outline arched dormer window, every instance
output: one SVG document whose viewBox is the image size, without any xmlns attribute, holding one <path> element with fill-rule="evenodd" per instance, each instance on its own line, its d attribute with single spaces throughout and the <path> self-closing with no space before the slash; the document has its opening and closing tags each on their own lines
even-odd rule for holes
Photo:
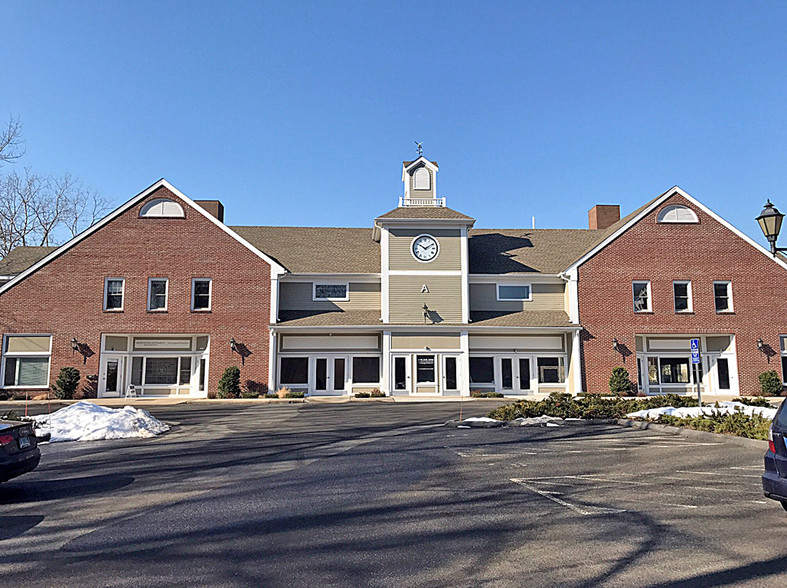
<svg viewBox="0 0 787 588">
<path fill-rule="evenodd" d="M 695 212 L 689 208 L 683 205 L 671 205 L 662 209 L 659 213 L 657 219 L 657 223 L 698 223 L 699 221 Z"/>
<path fill-rule="evenodd" d="M 414 175 L 413 188 L 416 190 L 428 190 L 431 188 L 430 181 L 430 175 L 428 170 L 424 167 L 420 167 L 415 171 Z"/>
<path fill-rule="evenodd" d="M 184 218 L 185 216 L 183 209 L 178 203 L 172 200 L 163 198 L 159 198 L 150 201 L 143 206 L 140 212 L 140 217 L 151 218 Z"/>
</svg>

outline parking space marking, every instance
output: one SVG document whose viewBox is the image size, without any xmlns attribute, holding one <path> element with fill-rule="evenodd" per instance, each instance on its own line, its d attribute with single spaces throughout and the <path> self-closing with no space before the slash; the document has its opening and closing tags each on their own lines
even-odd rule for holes
<svg viewBox="0 0 787 588">
<path fill-rule="evenodd" d="M 575 512 L 584 516 L 589 516 L 603 514 L 616 514 L 626 512 L 625 509 L 617 509 L 601 507 L 585 506 L 580 506 L 573 504 L 555 496 L 550 492 L 541 490 L 529 484 L 523 478 L 512 478 L 511 481 L 522 486 L 535 493 Z"/>
</svg>

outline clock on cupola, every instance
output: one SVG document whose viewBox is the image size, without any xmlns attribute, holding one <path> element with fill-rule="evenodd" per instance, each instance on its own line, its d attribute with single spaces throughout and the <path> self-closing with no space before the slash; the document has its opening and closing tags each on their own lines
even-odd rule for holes
<svg viewBox="0 0 787 588">
<path fill-rule="evenodd" d="M 411 252 L 416 259 L 421 262 L 429 262 L 437 257 L 439 250 L 439 244 L 436 238 L 428 234 L 423 234 L 418 236 L 412 241 Z"/>
</svg>

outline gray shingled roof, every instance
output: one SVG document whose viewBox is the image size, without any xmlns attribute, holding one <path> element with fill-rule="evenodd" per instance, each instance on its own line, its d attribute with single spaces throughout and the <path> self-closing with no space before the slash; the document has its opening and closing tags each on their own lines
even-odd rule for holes
<svg viewBox="0 0 787 588">
<path fill-rule="evenodd" d="M 381 326 L 380 314 L 379 311 L 340 311 L 280 311 L 278 325 L 285 326 Z"/>
<path fill-rule="evenodd" d="M 372 228 L 278 227 L 264 227 L 234 226 L 230 228 L 251 244 L 273 258 L 289 271 L 295 273 L 380 273 L 380 245 L 372 239 Z"/>
<path fill-rule="evenodd" d="M 563 327 L 576 326 L 571 323 L 567 314 L 562 311 L 529 311 L 502 312 L 488 311 L 470 311 L 471 326 L 510 327 Z"/>
<path fill-rule="evenodd" d="M 463 220 L 474 221 L 475 219 L 462 213 L 446 207 L 422 206 L 409 206 L 405 207 L 398 207 L 376 218 L 385 220 L 398 219 L 430 219 Z"/>
<path fill-rule="evenodd" d="M 280 311 L 278 326 L 318 327 L 337 326 L 355 326 L 378 327 L 382 325 L 379 311 Z M 501 312 L 471 312 L 471 326 L 510 327 L 566 327 L 573 326 L 565 312 L 561 311 L 506 311 Z M 396 324 L 387 324 L 386 326 L 396 326 Z M 424 326 L 420 322 L 416 326 Z"/>
<path fill-rule="evenodd" d="M 4 258 L 0 262 L 0 275 L 17 275 L 40 260 L 53 251 L 58 247 L 46 246 L 21 246 L 15 248 Z"/>
</svg>

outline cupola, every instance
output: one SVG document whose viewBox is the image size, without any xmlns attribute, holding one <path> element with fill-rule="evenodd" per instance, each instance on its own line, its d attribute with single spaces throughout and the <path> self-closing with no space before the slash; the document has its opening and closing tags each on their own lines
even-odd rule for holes
<svg viewBox="0 0 787 588">
<path fill-rule="evenodd" d="M 437 197 L 436 182 L 436 176 L 439 169 L 436 162 L 430 161 L 420 155 L 416 160 L 403 162 L 402 175 L 402 180 L 404 184 L 404 195 L 400 200 L 400 207 L 415 206 L 421 206 L 440 207 L 445 206 L 445 199 Z"/>
</svg>

